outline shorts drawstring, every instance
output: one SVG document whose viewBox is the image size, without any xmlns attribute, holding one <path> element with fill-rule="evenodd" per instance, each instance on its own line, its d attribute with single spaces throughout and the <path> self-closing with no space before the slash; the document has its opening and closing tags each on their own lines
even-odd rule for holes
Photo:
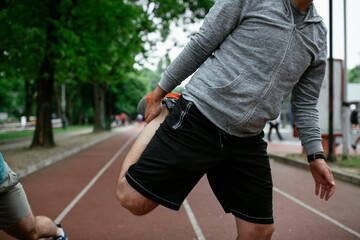
<svg viewBox="0 0 360 240">
<path fill-rule="evenodd" d="M 218 129 L 219 135 L 219 139 L 221 148 L 222 148 L 224 147 L 223 142 L 223 140 L 227 141 L 227 138 L 225 132 L 219 128 Z"/>
</svg>

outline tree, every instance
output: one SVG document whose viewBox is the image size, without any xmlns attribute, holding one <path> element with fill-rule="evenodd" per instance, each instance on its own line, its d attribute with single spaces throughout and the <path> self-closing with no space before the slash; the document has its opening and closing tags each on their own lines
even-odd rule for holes
<svg viewBox="0 0 360 240">
<path fill-rule="evenodd" d="M 360 81 L 360 65 L 358 65 L 348 71 L 348 82 L 351 83 L 359 83 Z"/>
<path fill-rule="evenodd" d="M 46 2 L 48 11 L 48 20 L 46 30 L 46 37 L 45 54 L 40 69 L 37 80 L 37 103 L 36 126 L 35 132 L 31 146 L 32 147 L 42 146 L 51 147 L 55 145 L 53 135 L 51 119 L 52 117 L 52 104 L 55 76 L 55 60 L 58 54 L 57 50 L 58 40 L 57 34 L 58 32 L 58 25 L 61 15 L 60 10 L 61 0 L 52 0 Z"/>
</svg>

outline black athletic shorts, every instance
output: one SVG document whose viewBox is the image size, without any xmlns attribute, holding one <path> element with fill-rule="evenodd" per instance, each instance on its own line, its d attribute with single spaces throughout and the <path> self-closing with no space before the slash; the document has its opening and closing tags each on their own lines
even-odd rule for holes
<svg viewBox="0 0 360 240">
<path fill-rule="evenodd" d="M 206 174 L 211 187 L 217 198 L 226 212 L 249 222 L 265 224 L 273 224 L 272 201 L 272 179 L 267 150 L 267 144 L 263 139 L 264 133 L 251 137 L 242 138 L 229 135 L 217 127 L 204 116 L 200 112 L 193 103 L 181 97 L 171 114 L 167 116 L 144 151 L 138 162 L 130 167 L 126 175 L 126 179 L 131 186 L 144 196 L 168 208 L 175 210 L 179 209 L 183 201 L 203 175 Z"/>
</svg>

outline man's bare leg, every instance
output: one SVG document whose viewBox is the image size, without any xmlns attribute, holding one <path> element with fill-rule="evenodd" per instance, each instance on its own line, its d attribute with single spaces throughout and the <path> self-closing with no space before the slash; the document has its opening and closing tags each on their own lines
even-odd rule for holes
<svg viewBox="0 0 360 240">
<path fill-rule="evenodd" d="M 237 227 L 238 235 L 237 239 L 235 240 L 270 240 L 273 232 L 274 232 L 274 228 L 273 224 L 259 224 L 247 222 L 239 218 L 235 217 Z"/>
<path fill-rule="evenodd" d="M 356 146 L 360 141 L 360 133 L 355 140 L 354 145 Z"/>
<path fill-rule="evenodd" d="M 168 109 L 165 107 L 163 107 L 161 113 L 148 124 L 143 130 L 135 142 L 125 158 L 120 171 L 116 192 L 117 198 L 120 202 L 122 206 L 126 208 L 136 215 L 143 215 L 151 211 L 159 205 L 143 196 L 130 186 L 126 180 L 125 175 L 131 165 L 137 162 L 141 155 L 144 150 L 154 135 L 156 131 L 169 113 Z"/>
<path fill-rule="evenodd" d="M 26 239 L 33 240 L 43 238 L 48 238 L 52 237 L 55 238 L 59 236 L 63 231 L 55 225 L 55 223 L 48 218 L 43 216 L 38 216 L 34 217 L 32 212 L 30 211 L 28 215 L 24 219 L 18 223 L 4 230 L 8 234 L 18 239 Z"/>
</svg>

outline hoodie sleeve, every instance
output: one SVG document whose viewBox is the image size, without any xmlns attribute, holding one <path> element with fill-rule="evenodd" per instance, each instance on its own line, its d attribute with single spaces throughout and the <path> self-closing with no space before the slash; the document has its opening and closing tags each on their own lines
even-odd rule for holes
<svg viewBox="0 0 360 240">
<path fill-rule="evenodd" d="M 294 88 L 292 92 L 292 97 L 291 101 L 292 107 L 292 111 L 294 118 L 294 122 L 304 149 L 307 155 L 323 151 L 321 143 L 322 142 L 319 124 L 319 114 L 317 106 L 320 91 L 325 74 L 327 54 L 327 45 L 325 40 L 317 58 L 308 69 L 307 69 Z"/>
<path fill-rule="evenodd" d="M 205 17 L 204 22 L 199 31 L 191 40 L 163 74 L 162 78 L 159 83 L 160 87 L 167 92 L 170 92 L 184 80 L 198 69 L 201 65 L 221 44 L 224 40 L 240 23 L 244 17 L 249 0 L 217 0 L 209 12 Z"/>
</svg>

